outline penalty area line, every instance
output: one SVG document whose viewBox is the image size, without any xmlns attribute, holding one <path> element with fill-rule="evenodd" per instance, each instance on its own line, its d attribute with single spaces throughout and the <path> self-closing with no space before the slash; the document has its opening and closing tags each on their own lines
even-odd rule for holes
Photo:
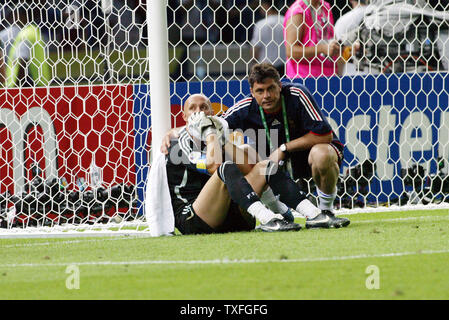
<svg viewBox="0 0 449 320">
<path fill-rule="evenodd" d="M 380 258 L 407 256 L 426 254 L 426 255 L 433 254 L 449 253 L 449 249 L 442 250 L 425 250 L 405 252 L 399 252 L 376 254 L 365 254 L 346 256 L 322 257 L 295 259 L 225 259 L 203 260 L 153 260 L 131 261 L 91 261 L 77 262 L 55 263 L 34 263 L 12 264 L 0 264 L 0 268 L 35 267 L 65 267 L 69 265 L 86 266 L 99 266 L 140 265 L 171 265 L 175 264 L 196 265 L 221 264 L 248 264 L 271 263 L 304 263 L 311 262 L 334 261 L 339 261 L 359 259 Z"/>
</svg>

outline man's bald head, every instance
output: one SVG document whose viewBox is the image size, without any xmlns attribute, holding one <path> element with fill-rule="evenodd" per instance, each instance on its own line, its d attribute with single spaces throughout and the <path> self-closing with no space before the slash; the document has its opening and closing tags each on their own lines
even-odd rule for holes
<svg viewBox="0 0 449 320">
<path fill-rule="evenodd" d="M 183 109 L 183 118 L 187 123 L 187 120 L 190 116 L 192 113 L 197 112 L 203 111 L 206 115 L 213 115 L 212 105 L 209 99 L 203 94 L 193 94 L 185 101 Z"/>
</svg>

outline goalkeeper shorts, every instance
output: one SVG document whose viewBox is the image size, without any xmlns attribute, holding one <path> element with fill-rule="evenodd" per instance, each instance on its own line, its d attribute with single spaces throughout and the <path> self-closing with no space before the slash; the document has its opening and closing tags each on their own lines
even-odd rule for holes
<svg viewBox="0 0 449 320">
<path fill-rule="evenodd" d="M 183 234 L 200 234 L 223 233 L 230 232 L 249 231 L 255 229 L 255 219 L 247 213 L 243 213 L 235 202 L 231 201 L 231 203 L 227 215 L 223 224 L 216 228 L 212 228 L 199 217 L 195 212 L 193 208 L 193 202 L 178 208 L 175 212 L 175 227 Z"/>
</svg>

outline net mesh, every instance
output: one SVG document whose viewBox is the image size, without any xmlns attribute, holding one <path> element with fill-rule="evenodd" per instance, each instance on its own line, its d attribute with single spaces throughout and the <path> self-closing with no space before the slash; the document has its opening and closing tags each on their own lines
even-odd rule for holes
<svg viewBox="0 0 449 320">
<path fill-rule="evenodd" d="M 285 67 L 288 60 L 283 27 L 285 16 L 298 3 L 291 0 L 255 1 L 167 0 L 169 70 L 170 75 L 172 126 L 182 126 L 181 105 L 188 95 L 199 92 L 209 95 L 216 113 L 222 112 L 250 93 L 246 78 L 250 68 L 255 62 L 270 62 L 280 69 L 283 81 L 303 83 L 309 88 L 340 139 L 346 146 L 335 205 L 338 209 L 413 207 L 420 204 L 441 207 L 448 199 L 449 118 L 447 73 L 449 52 L 447 13 L 449 6 L 447 0 L 431 1 L 392 0 L 376 1 L 329 1 L 327 8 L 323 3 L 313 14 L 304 13 L 303 26 L 311 19 L 319 24 L 324 45 L 336 38 L 341 46 L 338 56 L 346 61 L 335 70 L 335 75 L 311 76 L 313 65 L 306 69 L 307 76 L 288 77 Z M 151 109 L 148 97 L 149 89 L 148 41 L 146 15 L 146 1 L 92 1 L 88 0 L 60 1 L 20 1 L 6 0 L 0 6 L 1 87 L 0 92 L 0 231 L 28 229 L 32 227 L 48 228 L 52 232 L 66 229 L 145 230 L 143 206 L 145 183 L 149 166 L 151 134 Z M 312 180 L 298 181 L 316 202 L 315 187 Z"/>
</svg>

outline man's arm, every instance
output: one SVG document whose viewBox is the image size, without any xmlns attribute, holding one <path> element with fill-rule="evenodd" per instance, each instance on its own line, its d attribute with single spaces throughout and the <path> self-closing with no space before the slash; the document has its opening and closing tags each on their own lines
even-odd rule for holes
<svg viewBox="0 0 449 320">
<path fill-rule="evenodd" d="M 170 141 L 179 137 L 179 131 L 184 127 L 180 127 L 176 128 L 173 128 L 168 131 L 164 137 L 162 141 L 160 150 L 163 154 L 167 155 L 168 154 L 168 150 L 170 147 L 171 146 Z"/>
<path fill-rule="evenodd" d="M 216 133 L 215 133 L 208 135 L 206 139 L 206 168 L 209 174 L 212 175 L 216 171 L 223 161 L 222 156 L 222 148 L 223 148 Z"/>
<path fill-rule="evenodd" d="M 298 14 L 293 16 L 287 21 L 286 28 L 286 43 L 285 41 L 287 59 L 293 59 L 297 61 L 304 59 L 310 60 L 322 54 L 326 56 L 332 56 L 339 55 L 340 47 L 337 41 L 333 41 L 329 43 L 324 42 L 320 43 L 315 46 L 306 46 L 301 42 L 304 32 L 304 20 L 302 14 Z"/>
<path fill-rule="evenodd" d="M 311 149 L 314 145 L 319 144 L 328 144 L 332 142 L 333 136 L 332 131 L 325 135 L 317 135 L 310 132 L 305 135 L 296 139 L 292 140 L 286 144 L 288 154 L 289 153 L 307 150 Z M 285 153 L 278 148 L 268 157 L 277 164 L 280 160 L 285 160 Z"/>
</svg>

